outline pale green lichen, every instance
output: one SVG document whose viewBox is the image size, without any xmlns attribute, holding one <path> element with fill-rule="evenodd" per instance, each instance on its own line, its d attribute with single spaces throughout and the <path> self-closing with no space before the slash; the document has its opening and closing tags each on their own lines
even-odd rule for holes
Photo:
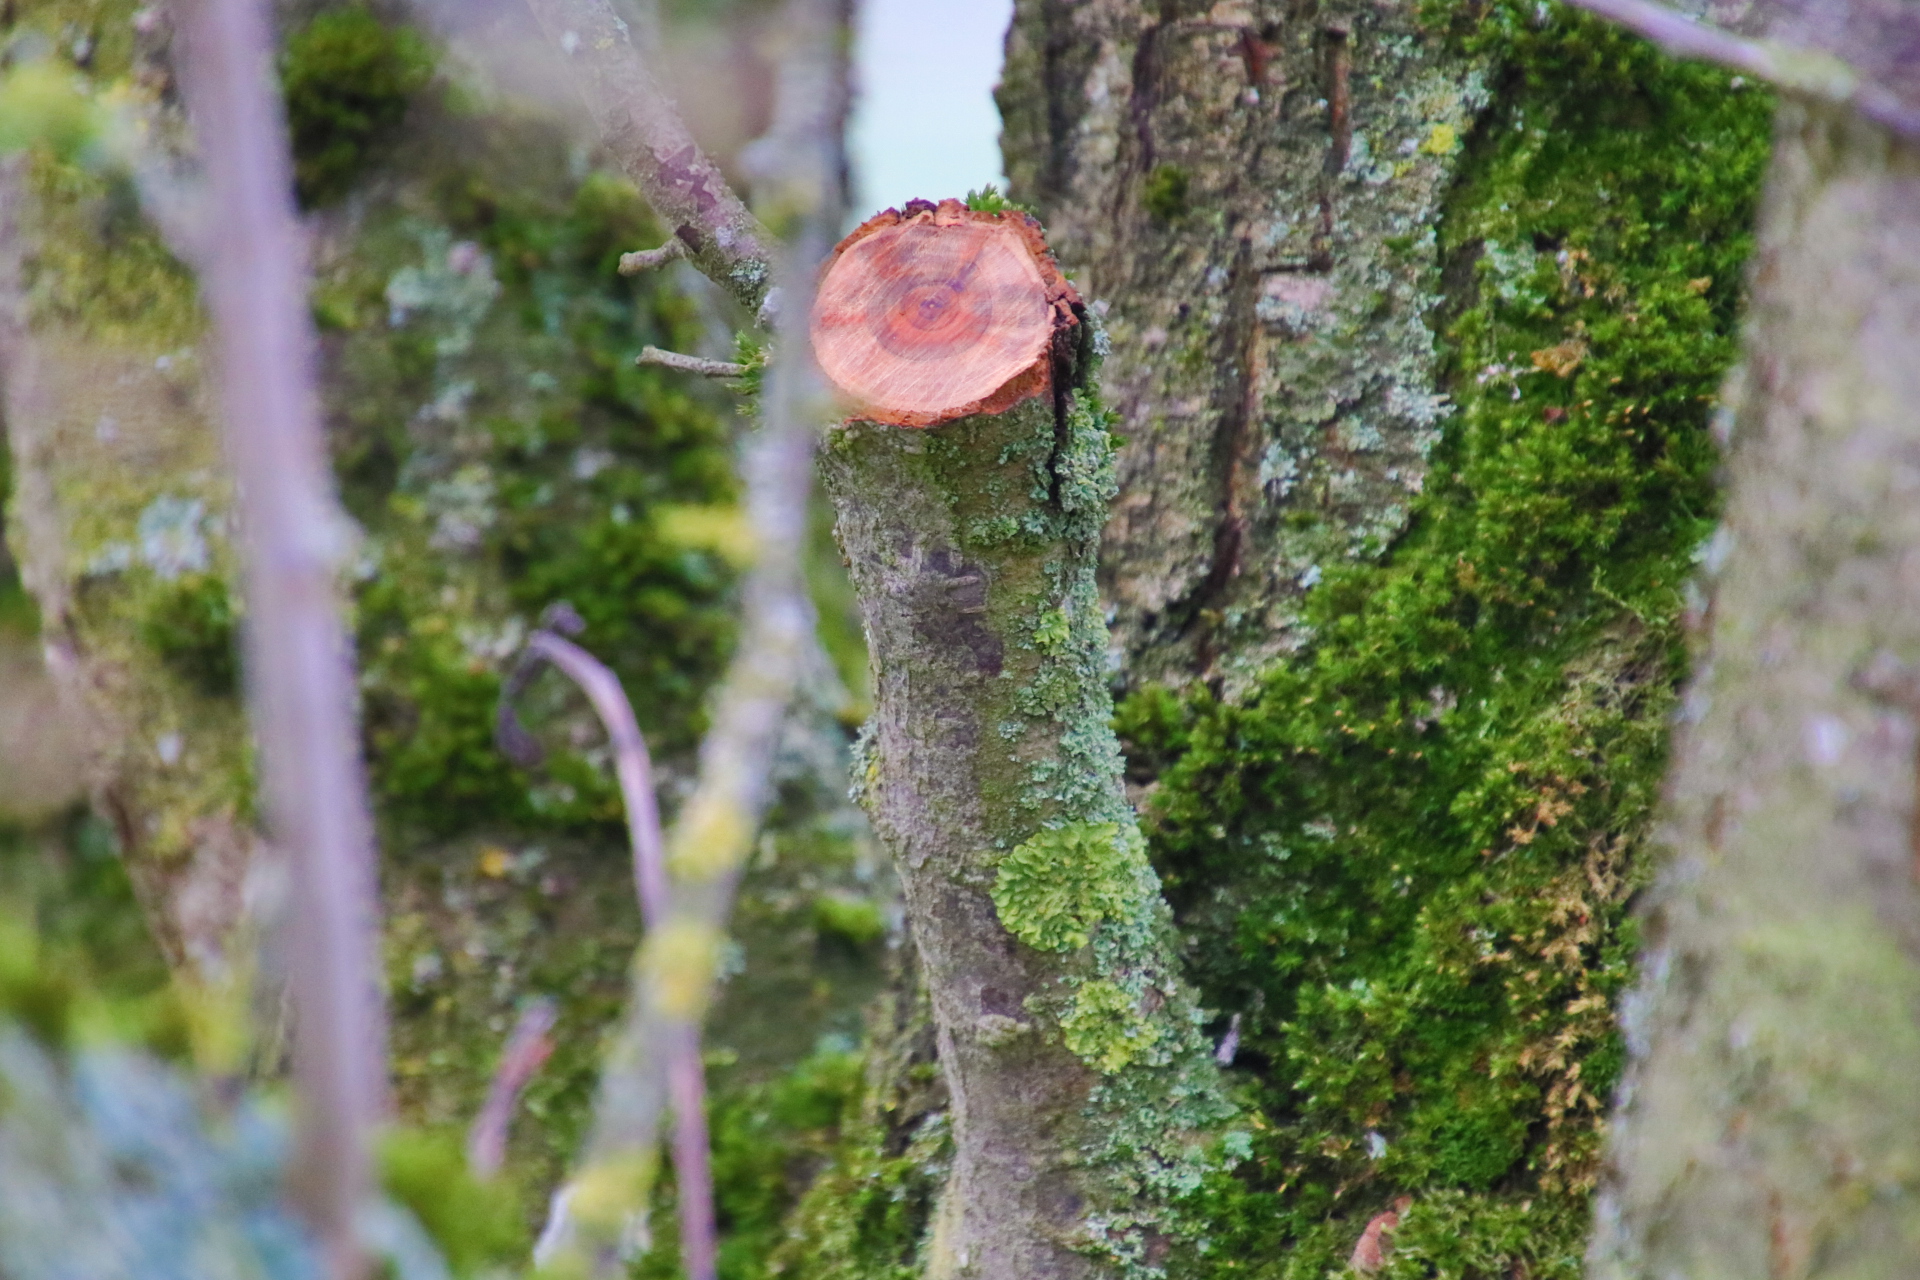
<svg viewBox="0 0 1920 1280">
<path fill-rule="evenodd" d="M 1123 1070 L 1160 1039 L 1160 1029 L 1140 1012 L 1139 1002 L 1118 985 L 1105 979 L 1083 982 L 1075 991 L 1070 1009 L 1059 1019 L 1066 1046 L 1084 1061 L 1109 1076 Z"/>
<path fill-rule="evenodd" d="M 1103 920 L 1128 916 L 1139 908 L 1143 873 L 1151 874 L 1144 856 L 1144 842 L 1134 824 L 1079 822 L 1041 831 L 1009 852 L 1000 862 L 992 896 L 1001 922 L 1021 941 L 1039 950 L 1070 951 L 1084 947 Z"/>
</svg>

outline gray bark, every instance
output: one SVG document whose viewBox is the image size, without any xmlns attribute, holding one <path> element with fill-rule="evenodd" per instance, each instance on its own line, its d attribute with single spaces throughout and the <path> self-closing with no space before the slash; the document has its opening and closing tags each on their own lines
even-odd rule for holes
<svg viewBox="0 0 1920 1280">
<path fill-rule="evenodd" d="M 1920 567 L 1920 366 L 1920 152 L 1838 108 L 1789 104 L 1783 110 L 1756 258 L 1745 368 L 1733 384 L 1728 512 L 1706 562 L 1713 581 L 1705 660 L 1685 704 L 1668 807 L 1674 859 L 1656 890 L 1643 984 L 1626 1013 L 1632 1064 L 1620 1101 L 1589 1274 L 1599 1278 L 1886 1276 L 1911 1273 L 1920 1214 L 1920 906 L 1915 748 L 1920 719 L 1920 611 L 1914 586 Z"/>
<path fill-rule="evenodd" d="M 1122 419 L 1121 496 L 1106 531 L 1100 572 L 1129 683 L 1222 676 L 1230 688 L 1301 642 L 1297 602 L 1328 562 L 1378 553 L 1403 525 L 1408 501 L 1421 487 L 1445 402 L 1435 395 L 1435 351 L 1426 319 L 1441 286 L 1432 228 L 1483 91 L 1478 68 L 1444 52 L 1410 5 L 1303 5 L 1261 0 L 1202 7 L 1131 0 L 1018 0 L 1000 97 L 1007 168 L 1015 197 L 1037 205 L 1061 260 L 1089 298 L 1105 300 L 1115 353 L 1104 394 Z"/>
</svg>

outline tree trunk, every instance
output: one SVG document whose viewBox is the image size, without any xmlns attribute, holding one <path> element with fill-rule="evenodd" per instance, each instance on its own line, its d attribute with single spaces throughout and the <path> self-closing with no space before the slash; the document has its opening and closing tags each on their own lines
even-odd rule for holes
<svg viewBox="0 0 1920 1280">
<path fill-rule="evenodd" d="M 880 837 L 895 857 L 930 999 L 953 1115 L 955 1160 L 932 1231 L 927 1274 L 1015 1279 L 1107 1275 L 1122 1261 L 1157 1263 L 1176 1225 L 1170 1200 L 1198 1178 L 1208 1128 L 1225 1114 L 1189 997 L 1174 968 L 1165 909 L 1122 789 L 1105 679 L 1105 632 L 1092 573 L 1112 478 L 1107 421 L 1094 396 L 1094 345 L 1031 220 L 1020 214 L 974 213 L 951 201 L 881 215 L 848 238 L 824 279 L 814 333 L 823 368 L 864 407 L 832 434 L 823 463 L 870 643 L 876 706 L 856 776 Z M 981 370 L 982 352 L 1014 352 Z"/>
<path fill-rule="evenodd" d="M 1732 383 L 1727 518 L 1705 561 L 1713 580 L 1704 662 L 1685 701 L 1669 804 L 1674 857 L 1657 889 L 1643 983 L 1626 1016 L 1634 1065 L 1622 1091 L 1589 1274 L 1599 1278 L 1902 1275 L 1912 1270 L 1920 1162 L 1920 830 L 1914 761 L 1920 712 L 1920 614 L 1914 592 L 1920 524 L 1914 499 L 1920 382 L 1911 353 L 1920 342 L 1920 152 L 1843 110 L 1790 103 L 1782 111 L 1758 246 L 1744 368 Z"/>
<path fill-rule="evenodd" d="M 1438 301 L 1441 269 L 1432 231 L 1476 114 L 1487 102 L 1483 60 L 1462 55 L 1408 5 L 1229 3 L 1206 6 L 1140 0 L 1020 0 L 1010 34 L 1000 96 L 1007 168 L 1015 196 L 1036 204 L 1057 249 L 1090 297 L 1106 302 L 1114 355 L 1105 393 L 1120 419 L 1119 499 L 1105 534 L 1100 575 L 1128 685 L 1220 677 L 1239 690 L 1269 661 L 1304 644 L 1299 600 L 1333 563 L 1381 553 L 1403 527 L 1445 411 L 1428 313 Z"/>
</svg>

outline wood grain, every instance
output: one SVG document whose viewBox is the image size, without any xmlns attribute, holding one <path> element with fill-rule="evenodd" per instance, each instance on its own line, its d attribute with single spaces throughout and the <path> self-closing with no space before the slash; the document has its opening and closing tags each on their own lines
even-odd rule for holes
<svg viewBox="0 0 1920 1280">
<path fill-rule="evenodd" d="M 857 229 L 838 246 L 820 284 L 811 320 L 811 336 L 820 367 L 853 407 L 853 416 L 892 425 L 926 427 L 978 413 L 1000 412 L 1031 396 L 1051 391 L 1055 337 L 1076 324 L 1077 296 L 1060 274 L 1034 220 L 1021 213 L 980 213 L 951 200 L 939 203 L 911 202 L 904 212 L 889 209 Z"/>
</svg>

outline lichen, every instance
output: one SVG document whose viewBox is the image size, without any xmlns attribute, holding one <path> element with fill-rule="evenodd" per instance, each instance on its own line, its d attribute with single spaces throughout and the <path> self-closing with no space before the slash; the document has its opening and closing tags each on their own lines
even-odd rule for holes
<svg viewBox="0 0 1920 1280">
<path fill-rule="evenodd" d="M 1086 946 L 1103 919 L 1128 917 L 1138 910 L 1143 871 L 1150 876 L 1137 826 L 1082 821 L 1041 831 L 1003 856 L 991 894 L 1000 920 L 1017 939 L 1040 950 L 1071 951 Z"/>
<path fill-rule="evenodd" d="M 1077 985 L 1069 1009 L 1059 1018 L 1064 1041 L 1069 1049 L 1097 1070 L 1109 1075 L 1121 1072 L 1160 1039 L 1161 1029 L 1141 1015 L 1138 999 L 1113 982 L 1097 979 Z"/>
</svg>

